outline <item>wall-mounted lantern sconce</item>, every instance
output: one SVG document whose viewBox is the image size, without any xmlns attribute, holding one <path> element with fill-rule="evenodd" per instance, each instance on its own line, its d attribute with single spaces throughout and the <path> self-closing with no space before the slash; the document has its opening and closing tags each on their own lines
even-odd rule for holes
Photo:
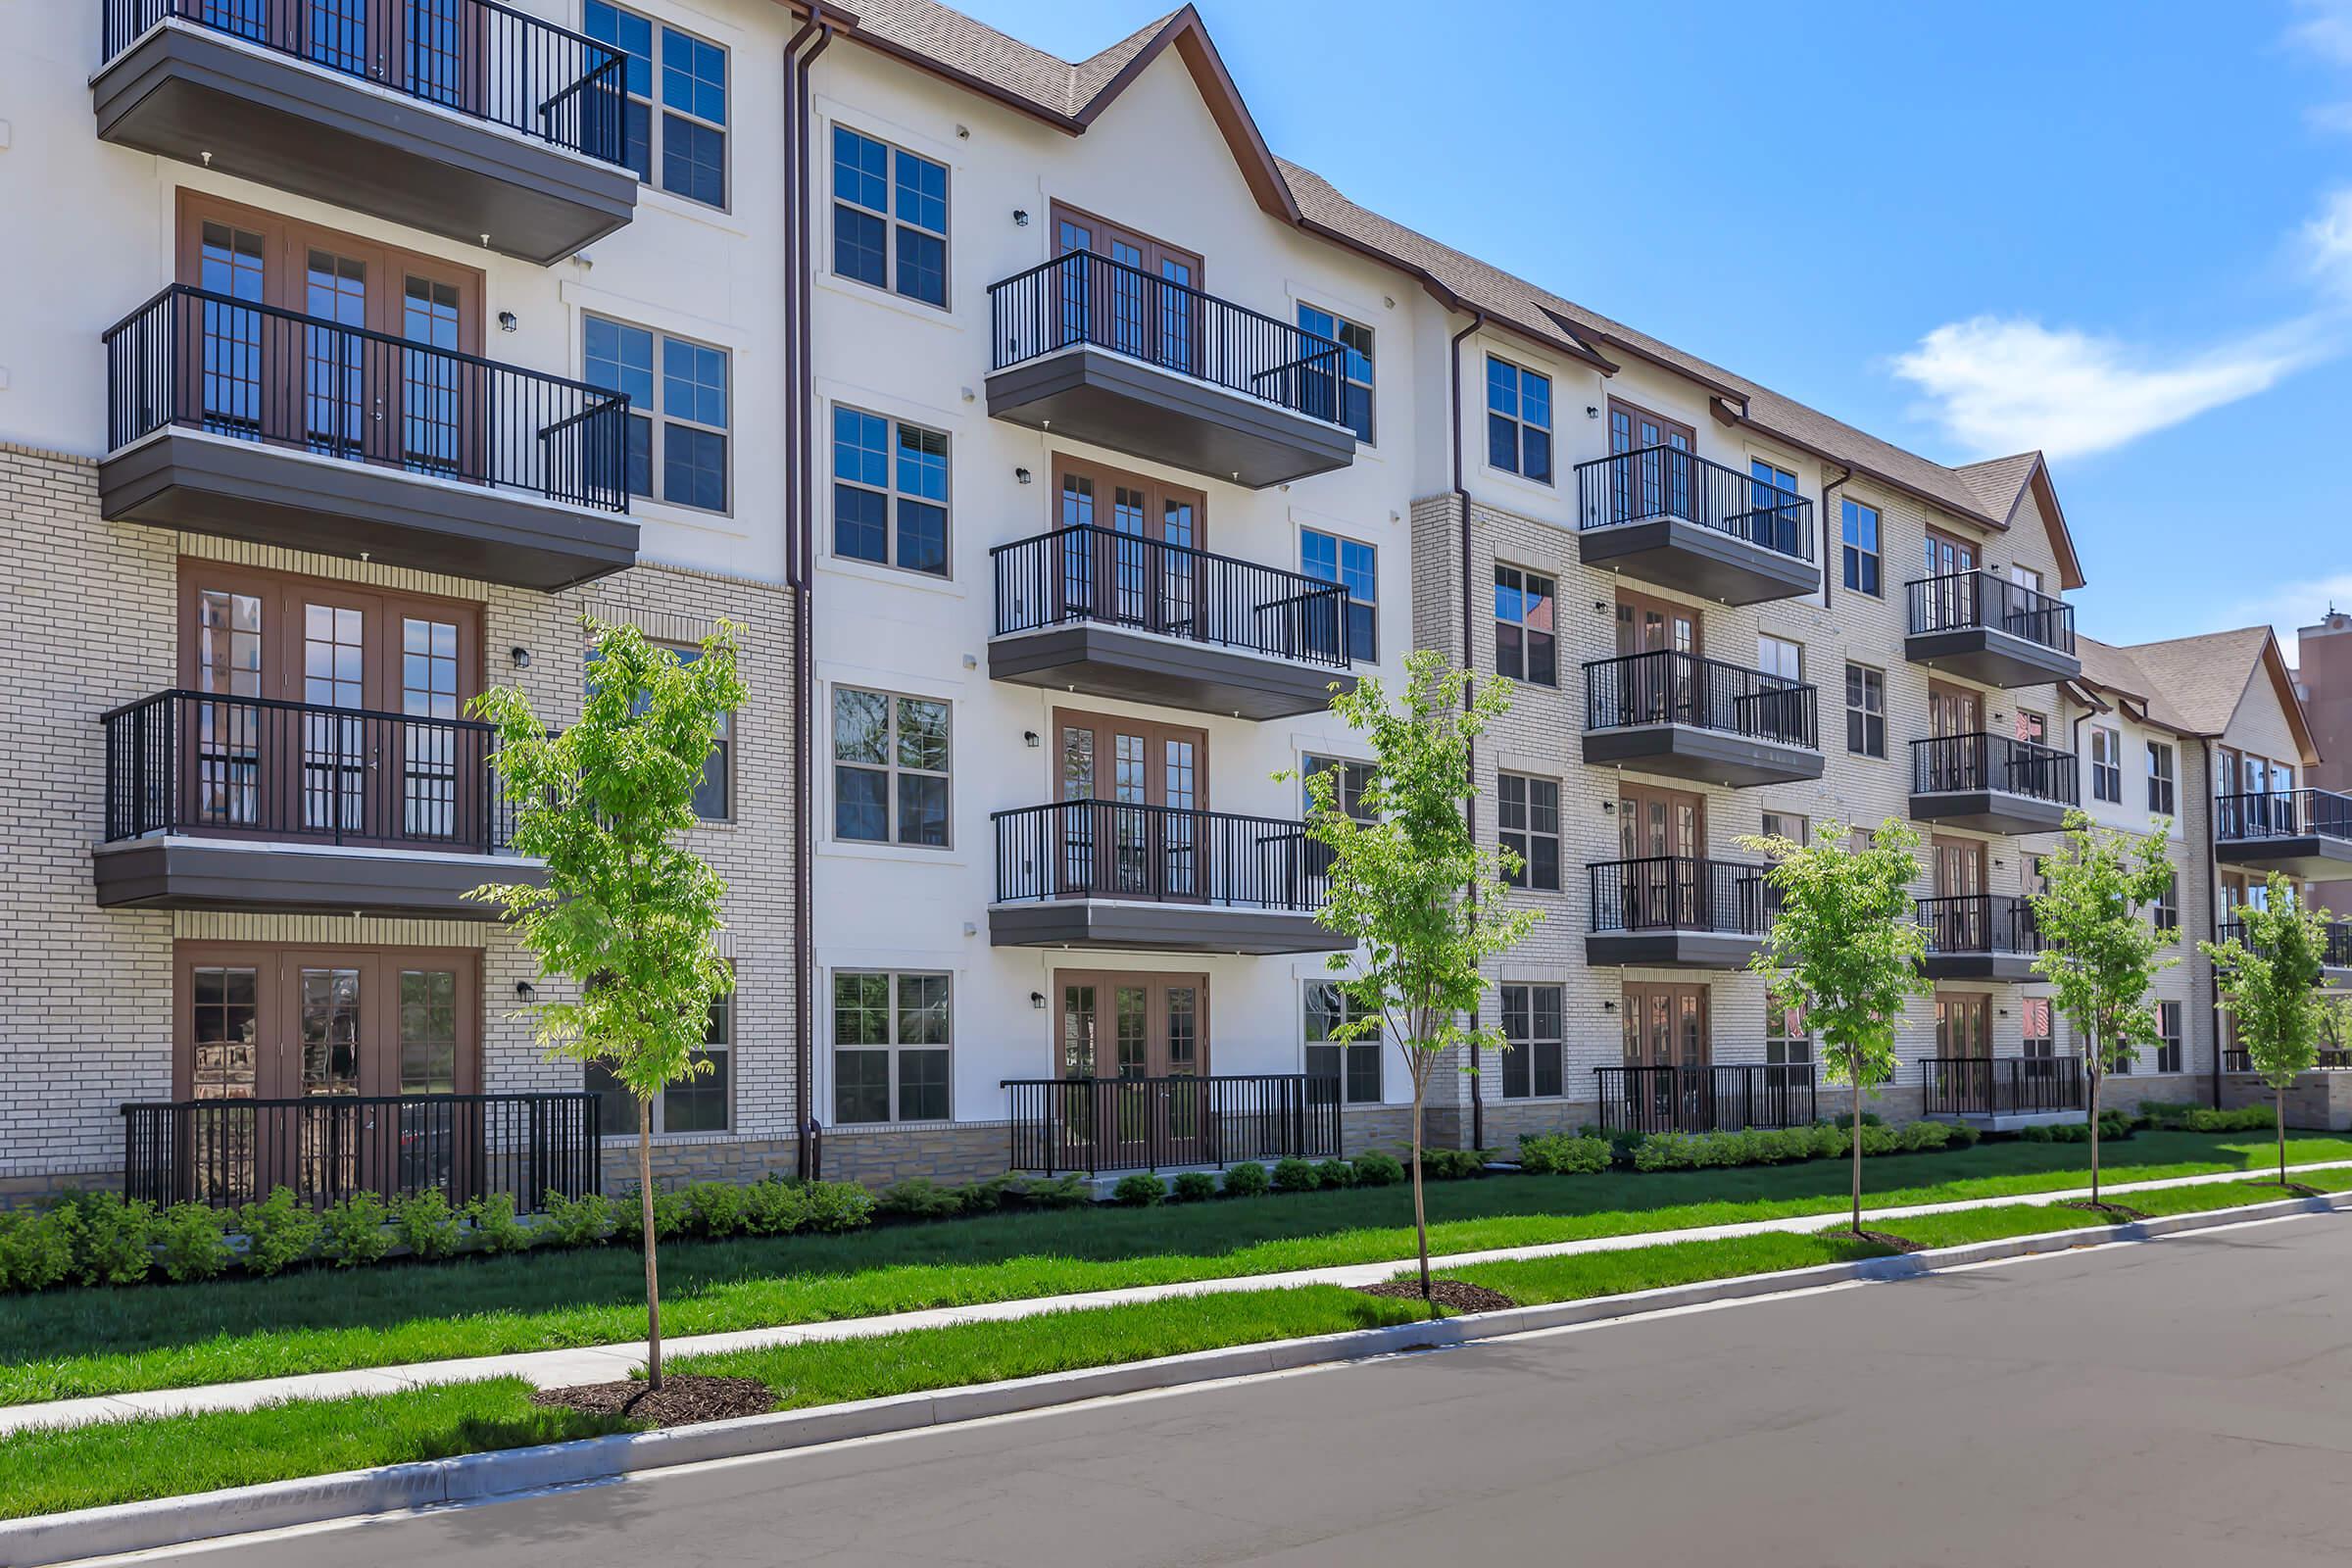
<svg viewBox="0 0 2352 1568">
<path fill-rule="evenodd" d="M 1601 416 L 1599 407 L 1592 405 L 1588 405 L 1585 412 L 1589 419 L 1597 419 Z"/>
<path fill-rule="evenodd" d="M 514 991 L 518 999 L 526 1003 L 535 1000 L 535 988 L 530 980 L 518 980 L 515 984 Z"/>
<path fill-rule="evenodd" d="M 1031 217 L 1026 209 L 1015 209 L 1012 214 L 1012 220 L 1015 225 L 1023 227 L 1028 226 Z"/>
<path fill-rule="evenodd" d="M 1617 1011 L 1617 1002 L 1603 999 L 1600 1009 L 1605 1013 Z"/>
<path fill-rule="evenodd" d="M 1016 467 L 1015 472 L 1016 481 L 1020 484 L 1025 486 L 1033 483 L 1033 473 L 1026 467 Z"/>
<path fill-rule="evenodd" d="M 1030 749 L 1037 749 L 1042 743 L 1039 735 L 1035 730 L 1024 731 L 1024 744 Z"/>
<path fill-rule="evenodd" d="M 502 331 L 509 333 L 514 333 L 518 328 L 518 318 L 514 311 L 501 311 L 497 318 L 498 323 Z"/>
<path fill-rule="evenodd" d="M 1047 1004 L 1046 998 L 1042 992 L 1033 991 L 1030 995 L 1030 1001 L 1034 1010 L 1045 1010 Z"/>
<path fill-rule="evenodd" d="M 532 665 L 532 657 L 528 649 L 517 646 L 511 649 L 511 660 L 514 667 L 524 670 Z"/>
</svg>

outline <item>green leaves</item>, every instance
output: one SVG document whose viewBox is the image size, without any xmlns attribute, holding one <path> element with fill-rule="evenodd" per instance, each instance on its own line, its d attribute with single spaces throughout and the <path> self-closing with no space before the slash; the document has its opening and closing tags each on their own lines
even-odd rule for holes
<svg viewBox="0 0 2352 1568">
<path fill-rule="evenodd" d="M 2045 888 L 2031 899 L 2043 950 L 2034 961 L 2034 972 L 2051 982 L 2055 1006 L 2068 1018 L 2094 1078 L 2127 1064 L 2140 1048 L 2155 1045 L 2160 1037 L 2157 1004 L 2150 993 L 2156 974 L 2180 960 L 2160 953 L 2178 934 L 2157 929 L 2145 911 L 2161 905 L 2174 877 L 2166 851 L 2169 823 L 2161 821 L 2146 835 L 2101 830 L 2084 812 L 2069 811 L 2059 849 L 2041 861 Z"/>
<path fill-rule="evenodd" d="M 2337 1005 L 2318 990 L 2324 979 L 2327 928 L 2333 915 L 2299 899 L 2291 883 L 2275 871 L 2267 880 L 2265 901 L 2236 908 L 2243 934 L 2221 943 L 2200 942 L 2199 947 L 2215 964 L 2217 989 L 2252 1067 L 2275 1091 L 2289 1088 L 2298 1074 L 2316 1065 L 2321 1035 L 2342 1025 L 2332 1014 Z"/>
</svg>

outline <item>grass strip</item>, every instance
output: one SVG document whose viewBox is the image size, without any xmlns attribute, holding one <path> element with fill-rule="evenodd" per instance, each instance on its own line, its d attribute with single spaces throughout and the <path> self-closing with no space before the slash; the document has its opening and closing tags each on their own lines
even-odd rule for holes
<svg viewBox="0 0 2352 1568">
<path fill-rule="evenodd" d="M 634 1250 L 617 1248 L 166 1286 L 64 1291 L 0 1298 L 0 1404 L 620 1342 L 642 1334 L 641 1265 Z M 1396 1259 L 1413 1250 L 1402 1191 L 1391 1187 L 1134 1210 L 1027 1212 L 826 1237 L 672 1244 L 663 1250 L 664 1328 L 672 1335 L 711 1333 L 1028 1298 Z M 1516 1177 L 1435 1185 L 1429 1191 L 1432 1250 L 1454 1253 L 1840 1211 L 1846 1202 L 1842 1161 L 1785 1166 L 1603 1176 Z M 2084 1182 L 2086 1152 L 2078 1146 L 2015 1142 L 1961 1152 L 1878 1156 L 1865 1166 L 1874 1207 L 2065 1190 Z M 2276 1152 L 2260 1135 L 2146 1134 L 2107 1150 L 2112 1183 L 2263 1168 Z M 2291 1162 L 2352 1159 L 2352 1139 L 2309 1137 L 2289 1143 Z"/>
<path fill-rule="evenodd" d="M 1955 1247 L 2021 1236 L 2052 1233 L 2124 1223 L 2094 1211 L 2063 1204 L 2035 1204 L 1958 1211 L 1878 1222 L 1872 1228 L 1932 1248 Z M 2300 1195 L 2283 1190 L 2274 1180 L 2220 1183 L 2117 1195 L 2116 1203 L 2154 1217 L 2212 1212 L 2230 1208 L 2278 1202 Z M 2305 1185 L 2340 1192 L 2348 1185 L 2341 1173 L 2318 1173 L 2338 1178 L 2333 1182 L 2309 1181 Z"/>
<path fill-rule="evenodd" d="M 1580 1299 L 1890 1255 L 1892 1248 L 1835 1234 L 1771 1233 L 1752 1237 L 1666 1244 L 1650 1248 L 1486 1263 L 1445 1270 L 1446 1276 L 1500 1292 L 1525 1306 Z"/>
</svg>

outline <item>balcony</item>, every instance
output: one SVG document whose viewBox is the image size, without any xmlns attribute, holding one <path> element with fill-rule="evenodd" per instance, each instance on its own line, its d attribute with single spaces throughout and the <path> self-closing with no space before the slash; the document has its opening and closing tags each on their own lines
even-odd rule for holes
<svg viewBox="0 0 2352 1568">
<path fill-rule="evenodd" d="M 1986 1120 L 1990 1130 L 2078 1119 L 2085 1110 L 2085 1092 L 2082 1058 L 2072 1056 L 2000 1057 L 1963 1056 L 1922 1059 L 1923 1116 Z"/>
<path fill-rule="evenodd" d="M 1327 706 L 1334 688 L 1351 690 L 1348 597 L 1345 588 L 1289 571 L 1087 525 L 1062 529 L 992 550 L 996 617 L 989 658 L 992 679 L 1259 720 L 1318 711 Z"/>
<path fill-rule="evenodd" d="M 1582 561 L 1650 584 L 1738 606 L 1812 593 L 1821 584 L 1814 555 L 1812 503 L 1800 496 L 1677 448 L 1651 446 L 1578 465 L 1579 547 Z"/>
<path fill-rule="evenodd" d="M 284 0 L 103 0 L 102 67 L 90 83 L 99 139 L 219 172 L 543 265 L 558 262 L 631 220 L 639 181 L 623 161 L 624 62 L 608 46 L 486 0 L 442 0 L 426 5 L 329 6 Z"/>
<path fill-rule="evenodd" d="M 1928 938 L 1923 971 L 1929 978 L 2021 981 L 2033 978 L 2034 957 L 2043 950 L 2030 900 L 2016 896 L 1977 894 L 1917 900 L 1916 915 Z"/>
<path fill-rule="evenodd" d="M 1813 686 L 1681 652 L 1658 650 L 1585 664 L 1586 719 L 1582 754 L 1587 764 L 1627 766 L 1643 772 L 1736 787 L 1820 778 L 1825 768 L 1817 732 L 1817 692 Z"/>
<path fill-rule="evenodd" d="M 2322 960 L 2325 971 L 2323 983 L 2352 978 L 2352 919 L 2331 919 L 2325 927 Z M 2220 922 L 2219 940 L 2226 943 L 2230 941 L 2248 942 L 2247 927 L 2245 921 L 2232 919 Z"/>
<path fill-rule="evenodd" d="M 1592 965 L 1667 967 L 1719 970 L 1743 968 L 1761 945 L 1778 898 L 1769 889 L 1766 866 L 1677 857 L 1658 857 L 1589 864 L 1591 926 L 1587 941 L 1587 959 Z"/>
<path fill-rule="evenodd" d="M 520 1213 L 538 1212 L 551 1193 L 573 1199 L 600 1191 L 598 1095 L 574 1091 L 497 1095 L 317 1096 L 295 1099 L 212 1099 L 124 1104 L 125 1197 L 163 1206 L 186 1200 L 226 1208 L 258 1200 L 282 1185 L 304 1208 L 325 1208 L 361 1192 L 394 1199 L 439 1190 L 454 1207 L 484 1196 L 507 1195 Z"/>
<path fill-rule="evenodd" d="M 1325 904 L 1327 856 L 1298 821 L 1086 799 L 998 812 L 993 816 L 997 876 L 990 920 L 993 945 L 1200 954 L 1269 955 L 1339 951 L 1353 945 L 1317 924 L 1316 911 Z"/>
<path fill-rule="evenodd" d="M 1287 1157 L 1321 1159 L 1338 1156 L 1341 1144 L 1341 1098 L 1337 1079 L 1291 1074 L 1005 1080 L 1010 1170 L 1041 1174 L 1219 1167 L 1245 1160 L 1269 1163 Z"/>
<path fill-rule="evenodd" d="M 2240 865 L 2264 872 L 2278 871 L 2296 878 L 2326 880 L 2352 876 L 2352 797 L 2322 789 L 2309 788 L 2263 794 L 2221 795 L 2216 801 L 2216 859 L 2226 864 Z"/>
<path fill-rule="evenodd" d="M 1998 688 L 2026 687 L 2075 679 L 2082 670 L 2076 648 L 2073 607 L 2058 599 L 2012 582 L 1988 570 L 1974 570 L 1911 581 L 1906 588 L 1908 624 L 1905 656 L 1914 663 Z"/>
<path fill-rule="evenodd" d="M 1793 1064 L 1648 1065 L 1598 1068 L 1598 1124 L 1604 1132 L 1654 1133 L 1697 1133 L 1804 1126 L 1818 1119 L 1816 1072 L 1810 1063 Z"/>
<path fill-rule="evenodd" d="M 1340 346 L 1285 322 L 1099 255 L 1074 251 L 990 287 L 992 361 L 987 386 L 989 414 L 1011 422 L 1256 489 L 1348 466 L 1354 460 L 1356 436 L 1338 420 L 1337 379 L 1344 361 Z"/>
<path fill-rule="evenodd" d="M 104 714 L 106 760 L 104 839 L 93 854 L 96 902 L 100 906 L 413 915 L 487 920 L 499 918 L 497 908 L 463 897 L 481 883 L 532 881 L 544 874 L 538 862 L 507 855 L 507 814 L 491 776 L 497 731 L 480 723 L 172 690 Z"/>
<path fill-rule="evenodd" d="M 2079 801 L 2077 758 L 2071 753 L 2002 735 L 1980 732 L 1916 740 L 1912 744 L 1913 779 L 1908 810 L 1911 818 L 1991 833 L 2030 834 L 2056 830 Z"/>
<path fill-rule="evenodd" d="M 569 380 L 174 284 L 106 333 L 109 454 L 98 467 L 103 516 L 546 591 L 566 587 L 633 564 L 639 529 L 627 516 L 627 398 Z"/>
</svg>

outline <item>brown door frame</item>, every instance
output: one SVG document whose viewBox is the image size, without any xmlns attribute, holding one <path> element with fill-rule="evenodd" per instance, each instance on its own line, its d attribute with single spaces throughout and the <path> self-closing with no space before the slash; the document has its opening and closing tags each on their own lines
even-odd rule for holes
<svg viewBox="0 0 2352 1568">
<path fill-rule="evenodd" d="M 1931 733 L 1936 736 L 1973 734 L 1984 731 L 1986 723 L 1984 694 L 1974 689 L 1932 678 L 1929 683 Z M 1966 721 L 1963 728 L 1945 728 L 1947 715 L 1960 713 L 1963 709 Z"/>
<path fill-rule="evenodd" d="M 1120 330 L 1119 310 L 1128 298 L 1118 282 L 1088 301 L 1094 342 L 1132 351 L 1155 363 L 1177 362 L 1182 368 L 1196 368 L 1203 349 L 1204 310 L 1199 297 L 1205 289 L 1204 258 L 1198 252 L 1160 240 L 1131 225 L 1108 220 L 1056 199 L 1050 202 L 1050 241 L 1058 257 L 1073 249 L 1062 244 L 1064 224 L 1086 231 L 1088 253 L 1117 262 L 1108 246 L 1117 242 L 1138 253 L 1133 265 L 1148 280 L 1131 299 L 1140 316 L 1131 343 Z M 1167 264 L 1181 265 L 1190 274 L 1179 286 L 1191 290 L 1178 314 L 1155 284 L 1177 282 L 1164 276 Z M 1177 318 L 1185 322 L 1181 344 L 1167 328 Z"/>
<path fill-rule="evenodd" d="M 1214 838 L 1203 834 L 1197 819 L 1179 819 L 1160 810 L 1132 808 L 1168 808 L 1166 753 L 1171 742 L 1190 742 L 1193 748 L 1193 799 L 1181 809 L 1209 810 L 1209 744 L 1206 729 L 1058 707 L 1053 711 L 1052 799 L 1062 802 L 1068 782 L 1062 764 L 1069 731 L 1080 728 L 1092 733 L 1094 777 L 1087 796 L 1098 804 L 1078 822 L 1065 812 L 1061 864 L 1091 870 L 1091 877 L 1072 877 L 1068 892 L 1096 896 L 1133 891 L 1155 902 L 1204 902 L 1214 884 Z M 1124 803 L 1104 794 L 1103 772 L 1115 760 L 1115 739 L 1123 734 L 1142 738 L 1144 751 L 1144 800 Z M 1111 858 L 1140 823 L 1141 888 L 1127 889 L 1127 874 Z M 1106 876 L 1117 885 L 1105 889 Z"/>
<path fill-rule="evenodd" d="M 1966 1056 L 1975 1059 L 1990 1059 L 1992 1053 L 1991 1029 L 1992 998 L 1989 993 L 1937 990 L 1934 997 L 1937 1014 L 1937 1054 L 1945 1057 Z M 1956 1051 L 1952 1047 L 1945 1016 L 1946 1008 L 1958 1008 L 1973 1015 L 1977 1026 L 1972 1032 L 1977 1050 Z"/>
<path fill-rule="evenodd" d="M 1210 633 L 1214 607 L 1210 600 L 1206 554 L 1206 493 L 1057 451 L 1052 456 L 1052 526 L 1055 531 L 1074 524 L 1064 513 L 1065 480 L 1078 477 L 1092 485 L 1092 535 L 1082 569 L 1065 560 L 1054 573 L 1057 618 L 1067 618 L 1075 610 L 1092 618 L 1140 625 L 1149 630 L 1204 640 Z M 1124 535 L 1116 526 L 1119 490 L 1141 492 L 1144 527 L 1138 535 Z M 1191 538 L 1172 542 L 1167 537 L 1167 514 L 1171 503 L 1191 508 Z M 1141 604 L 1129 603 L 1131 586 L 1140 590 Z M 1130 581 L 1140 571 L 1140 586 Z"/>
</svg>

